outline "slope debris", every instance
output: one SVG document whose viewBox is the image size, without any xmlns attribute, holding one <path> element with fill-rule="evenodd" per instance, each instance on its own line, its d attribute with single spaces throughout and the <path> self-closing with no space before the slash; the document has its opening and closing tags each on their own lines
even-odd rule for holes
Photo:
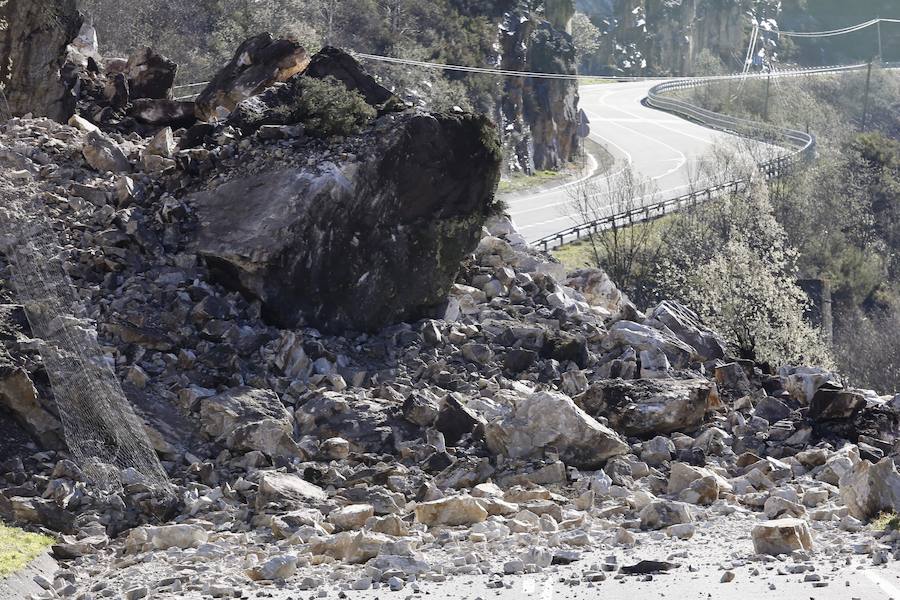
<svg viewBox="0 0 900 600">
<path fill-rule="evenodd" d="M 267 80 L 217 118 L 184 127 L 141 124 L 110 104 L 61 124 L 46 118 L 13 118 L 0 125 L 0 192 L 27 197 L 42 208 L 56 240 L 55 254 L 81 297 L 83 329 L 135 408 L 176 499 L 164 508 L 153 502 L 152 483 L 137 468 L 118 471 L 120 489 L 100 490 L 65 443 L 64 421 L 39 331 L 30 330 L 4 263 L 0 425 L 22 444 L 0 447 L 0 518 L 54 531 L 61 569 L 41 597 L 345 596 L 366 590 L 420 592 L 457 577 L 476 576 L 498 591 L 536 573 L 601 590 L 631 578 L 678 576 L 710 562 L 721 582 L 779 576 L 818 588 L 861 566 L 895 564 L 900 557 L 900 533 L 865 526 L 878 512 L 898 510 L 900 399 L 845 387 L 836 374 L 802 365 L 776 369 L 732 356 L 725 342 L 689 309 L 671 301 L 642 312 L 599 269 L 572 273 L 531 247 L 493 203 L 499 160 L 490 124 L 466 113 L 434 114 L 388 107 L 368 79 L 329 71 L 346 93 L 356 90 L 372 110 L 372 120 L 349 136 L 308 137 L 302 122 L 236 127 L 231 118 L 245 101 L 275 109 L 297 82 Z M 317 62 L 340 55 L 341 73 L 363 70 L 332 48 Z"/>
</svg>

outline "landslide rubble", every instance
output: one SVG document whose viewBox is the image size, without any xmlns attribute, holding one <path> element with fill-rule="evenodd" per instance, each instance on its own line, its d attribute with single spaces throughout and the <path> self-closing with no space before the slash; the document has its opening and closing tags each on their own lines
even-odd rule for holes
<svg viewBox="0 0 900 600">
<path fill-rule="evenodd" d="M 84 116 L 64 125 L 45 118 L 13 118 L 0 126 L 0 190 L 5 198 L 27 195 L 41 208 L 103 348 L 142 419 L 174 491 L 162 506 L 154 485 L 129 468 L 118 474 L 122 489 L 100 491 L 69 454 L 40 350 L 7 281 L 15 274 L 2 264 L 4 313 L 0 405 L 0 440 L 0 518 L 58 535 L 53 550 L 62 567 L 42 597 L 240 597 L 252 594 L 337 595 L 370 589 L 418 592 L 453 577 L 476 574 L 501 589 L 523 573 L 550 573 L 575 564 L 570 585 L 614 586 L 608 579 L 692 571 L 698 561 L 712 562 L 726 580 L 781 575 L 821 587 L 842 571 L 900 560 L 900 533 L 873 531 L 865 523 L 900 502 L 897 447 L 900 399 L 845 387 L 837 375 L 812 367 L 786 366 L 776 371 L 730 356 L 726 343 L 685 307 L 669 301 L 641 312 L 598 269 L 567 274 L 561 265 L 530 247 L 493 202 L 498 169 L 489 124 L 474 116 L 387 110 L 382 103 L 379 116 L 359 133 L 339 138 L 308 138 L 295 122 L 246 130 L 228 123 L 229 116 L 188 129 L 119 132 Z M 240 98 L 291 86 L 271 77 Z M 358 75 L 339 79 L 351 87 L 370 84 Z"/>
</svg>

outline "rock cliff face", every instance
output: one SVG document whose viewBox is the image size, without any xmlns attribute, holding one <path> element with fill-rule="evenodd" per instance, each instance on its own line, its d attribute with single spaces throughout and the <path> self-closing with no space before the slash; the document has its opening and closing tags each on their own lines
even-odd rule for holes
<svg viewBox="0 0 900 600">
<path fill-rule="evenodd" d="M 6 104 L 0 104 L 0 115 L 7 110 L 15 116 L 31 113 L 37 116 L 47 116 L 59 121 L 65 121 L 74 113 L 75 97 L 71 92 L 71 83 L 66 81 L 61 72 L 66 54 L 66 47 L 77 37 L 83 19 L 76 9 L 76 0 L 23 0 L 3 3 L 0 7 L 0 84 L 6 97 Z"/>
<path fill-rule="evenodd" d="M 682 75 L 693 74 L 701 51 L 707 50 L 720 59 L 731 69 L 739 69 L 745 56 L 749 30 L 747 15 L 751 13 L 761 17 L 777 17 L 778 4 L 774 2 L 749 0 L 578 0 L 578 8 L 599 25 L 604 33 L 603 43 L 607 64 L 627 73 L 643 72 Z"/>
<path fill-rule="evenodd" d="M 505 93 L 500 106 L 505 133 L 505 141 L 514 159 L 511 169 L 527 172 L 546 169 L 558 169 L 574 156 L 577 150 L 578 102 L 578 90 L 576 81 L 520 78 L 509 78 L 505 84 Z M 516 9 L 506 14 L 500 26 L 500 68 L 511 70 L 556 73 L 576 73 L 575 48 L 567 31 L 575 8 L 572 0 L 546 0 L 540 14 L 520 3 Z"/>
</svg>

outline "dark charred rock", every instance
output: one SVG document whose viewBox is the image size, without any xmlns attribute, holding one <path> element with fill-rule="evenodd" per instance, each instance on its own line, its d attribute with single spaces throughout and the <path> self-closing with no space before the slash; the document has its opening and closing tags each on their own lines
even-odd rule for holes
<svg viewBox="0 0 900 600">
<path fill-rule="evenodd" d="M 446 398 L 434 424 L 435 428 L 444 434 L 447 445 L 456 445 L 464 435 L 472 433 L 483 422 L 475 412 L 463 405 L 454 394 L 450 394 Z"/>
<path fill-rule="evenodd" d="M 837 390 L 827 386 L 822 386 L 815 394 L 811 401 L 808 416 L 815 421 L 819 421 L 835 419 L 851 419 L 866 406 L 866 400 L 861 394 L 848 390 L 841 389 Z"/>
<path fill-rule="evenodd" d="M 444 301 L 463 257 L 476 246 L 484 221 L 494 208 L 494 191 L 499 174 L 499 157 L 493 130 L 485 118 L 468 115 L 438 115 L 408 114 L 394 123 L 383 122 L 379 136 L 356 163 L 326 164 L 321 170 L 285 169 L 234 179 L 210 191 L 193 194 L 189 199 L 198 213 L 200 228 L 196 246 L 221 283 L 260 299 L 271 322 L 291 326 L 305 320 L 327 330 L 373 330 L 398 321 L 414 318 Z"/>
<path fill-rule="evenodd" d="M 677 568 L 677 564 L 663 561 L 643 560 L 638 563 L 621 567 L 620 572 L 627 575 L 645 575 L 664 572 Z"/>
<path fill-rule="evenodd" d="M 176 75 L 177 67 L 176 63 L 155 52 L 150 48 L 144 48 L 128 58 L 127 68 L 130 97 L 137 99 L 162 99 L 171 100 L 173 96 L 173 87 Z"/>
<path fill-rule="evenodd" d="M 900 414 L 889 406 L 875 405 L 865 406 L 856 411 L 851 418 L 822 420 L 813 423 L 813 431 L 815 436 L 820 439 L 835 440 L 847 440 L 853 443 L 859 442 L 861 438 L 868 438 L 870 444 L 884 444 L 883 450 L 892 447 L 900 437 Z"/>
<path fill-rule="evenodd" d="M 541 355 L 546 358 L 551 358 L 561 362 L 574 362 L 582 369 L 587 367 L 590 359 L 590 354 L 586 339 L 582 336 L 574 335 L 561 331 L 548 338 L 541 350 Z"/>
<path fill-rule="evenodd" d="M 179 144 L 181 150 L 194 148 L 203 144 L 206 139 L 213 134 L 216 128 L 213 124 L 201 122 L 193 125 L 189 128 L 181 138 Z"/>
<path fill-rule="evenodd" d="M 304 48 L 295 42 L 287 40 L 274 40 L 269 33 L 263 33 L 247 40 L 241 44 L 228 64 L 218 72 L 211 82 L 200 94 L 196 100 L 196 115 L 202 120 L 208 121 L 230 113 L 242 101 L 260 93 L 275 83 L 283 82 L 304 71 L 310 62 L 308 54 Z"/>
<path fill-rule="evenodd" d="M 372 76 L 365 72 L 354 58 L 342 50 L 330 46 L 324 48 L 313 57 L 304 75 L 310 77 L 321 79 L 331 76 L 341 82 L 350 90 L 358 91 L 370 106 L 376 107 L 380 112 L 388 112 L 405 108 L 402 101 L 391 92 L 376 82 Z"/>
<path fill-rule="evenodd" d="M 681 380 L 668 379 L 627 381 L 619 379 L 599 381 L 592 384 L 585 393 L 575 398 L 576 404 L 594 418 L 603 417 L 607 418 L 611 428 L 626 435 L 645 436 L 678 431 L 690 431 L 700 427 L 709 405 L 711 388 L 708 382 L 699 379 Z"/>
<path fill-rule="evenodd" d="M 178 101 L 167 99 L 139 99 L 134 101 L 128 111 L 128 115 L 143 124 L 155 127 L 171 126 L 175 128 L 190 127 L 196 123 L 197 119 L 194 113 L 194 102 Z"/>
<path fill-rule="evenodd" d="M 83 21 L 82 16 L 78 13 L 75 0 L 28 0 L 4 3 L 0 8 L 0 21 L 9 24 L 0 33 L 0 81 L 4 86 L 6 101 L 4 105 L 15 117 L 30 113 L 36 116 L 46 116 L 64 124 L 75 112 L 76 99 L 72 91 L 74 82 L 61 74 L 67 47 L 77 36 Z"/>
<path fill-rule="evenodd" d="M 127 77 L 122 73 L 115 73 L 107 82 L 104 89 L 104 94 L 111 108 L 116 109 L 124 109 L 129 103 L 131 95 Z"/>
<path fill-rule="evenodd" d="M 772 423 L 788 418 L 792 413 L 791 408 L 776 398 L 766 397 L 757 404 L 754 411 L 754 416 L 760 417 Z"/>
<path fill-rule="evenodd" d="M 529 369 L 534 364 L 538 357 L 537 353 L 532 350 L 524 349 L 513 349 L 506 353 L 504 360 L 504 365 L 507 370 L 513 373 L 520 373 Z"/>
</svg>

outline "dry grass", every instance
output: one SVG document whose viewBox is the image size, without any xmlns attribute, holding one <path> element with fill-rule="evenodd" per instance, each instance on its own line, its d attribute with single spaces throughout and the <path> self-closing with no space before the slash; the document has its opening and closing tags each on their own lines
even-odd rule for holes
<svg viewBox="0 0 900 600">
<path fill-rule="evenodd" d="M 900 531 L 900 514 L 889 512 L 883 512 L 870 522 L 870 527 L 877 531 Z"/>
<path fill-rule="evenodd" d="M 0 523 L 0 577 L 5 577 L 21 569 L 38 556 L 54 542 L 53 538 L 44 535 L 26 532 Z"/>
</svg>

